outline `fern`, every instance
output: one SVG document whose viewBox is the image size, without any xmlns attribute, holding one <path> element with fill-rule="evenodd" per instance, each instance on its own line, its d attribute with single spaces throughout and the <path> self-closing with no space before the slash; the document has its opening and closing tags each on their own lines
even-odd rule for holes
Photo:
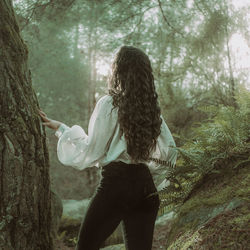
<svg viewBox="0 0 250 250">
<path fill-rule="evenodd" d="M 195 137 L 190 140 L 185 140 L 185 144 L 181 148 L 177 148 L 179 152 L 179 158 L 177 163 L 177 167 L 171 170 L 166 178 L 170 181 L 170 185 L 158 193 L 161 200 L 159 215 L 165 212 L 176 208 L 184 202 L 195 188 L 202 183 L 203 178 L 211 173 L 220 173 L 226 170 L 225 168 L 237 168 L 245 165 L 250 162 L 249 154 L 250 150 L 250 92 L 242 88 L 237 97 L 238 109 L 222 106 L 220 108 L 213 106 L 199 108 L 208 113 L 209 119 L 194 130 Z"/>
</svg>

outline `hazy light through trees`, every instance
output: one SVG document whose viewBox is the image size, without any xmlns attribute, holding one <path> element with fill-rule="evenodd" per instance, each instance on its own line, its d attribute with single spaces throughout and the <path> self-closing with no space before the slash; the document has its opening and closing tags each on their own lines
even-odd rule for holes
<svg viewBox="0 0 250 250">
<path fill-rule="evenodd" d="M 240 34 L 236 32 L 231 37 L 229 43 L 230 47 L 232 51 L 233 63 L 236 69 L 242 71 L 247 77 L 246 81 L 246 85 L 249 90 L 250 88 L 250 48 L 245 38 Z M 111 61 L 112 63 L 111 57 L 104 58 L 98 57 L 96 66 L 97 68 L 97 73 L 102 76 L 108 76 L 110 71 Z M 156 7 L 152 8 L 145 12 L 144 16 L 144 20 L 154 21 L 155 24 L 159 23 L 159 16 L 157 16 L 158 10 Z M 197 32 L 199 25 L 201 25 L 204 20 L 204 16 L 198 15 L 196 20 L 192 26 L 186 26 L 184 29 L 186 33 L 193 32 Z M 232 0 L 233 6 L 238 10 L 244 8 L 250 8 L 250 0 Z M 176 64 L 180 63 L 185 56 L 185 52 L 183 51 L 178 58 L 174 58 L 173 63 Z M 190 0 L 186 2 L 187 7 L 190 8 L 193 6 L 193 0 Z M 245 25 L 250 27 L 250 14 L 246 14 L 246 19 L 249 25 Z M 116 37 L 119 38 L 123 36 L 123 34 L 116 33 Z M 225 58 L 225 68 L 227 63 Z M 184 50 L 184 47 L 179 49 Z M 250 32 L 250 28 L 248 31 Z"/>
<path fill-rule="evenodd" d="M 87 0 L 61 1 L 39 0 L 13 0 L 23 37 L 29 50 L 29 61 L 34 88 L 42 108 L 47 114 L 55 119 L 61 120 L 68 125 L 80 124 L 87 129 L 89 118 L 96 102 L 104 93 L 107 89 L 107 82 L 115 54 L 122 45 L 130 45 L 141 48 L 149 55 L 154 73 L 156 86 L 163 115 L 166 119 L 170 128 L 174 133 L 188 137 L 192 134 L 191 129 L 196 122 L 202 122 L 207 117 L 198 109 L 212 105 L 234 106 L 234 98 L 242 86 L 250 87 L 249 61 L 250 19 L 249 11 L 250 7 L 250 1 L 228 0 L 188 0 L 178 1 L 148 0 L 137 1 L 129 0 L 115 1 L 111 0 L 99 1 Z M 70 170 L 59 165 L 55 156 L 55 140 L 51 138 L 52 166 L 57 166 L 51 171 L 57 187 L 62 191 L 64 197 L 72 197 L 75 192 L 57 184 L 63 181 L 70 183 Z M 79 178 L 79 186 L 91 184 L 81 183 L 83 179 Z"/>
<path fill-rule="evenodd" d="M 237 33 L 233 34 L 230 40 L 230 48 L 231 46 L 233 56 L 234 62 L 233 62 L 236 69 L 244 72 L 246 76 L 246 86 L 250 91 L 250 44 L 243 35 L 236 32 Z M 248 0 L 231 0 L 234 7 L 238 12 L 241 9 L 246 9 L 245 15 L 246 25 L 248 28 L 247 32 L 249 33 L 250 31 L 250 1 Z"/>
</svg>

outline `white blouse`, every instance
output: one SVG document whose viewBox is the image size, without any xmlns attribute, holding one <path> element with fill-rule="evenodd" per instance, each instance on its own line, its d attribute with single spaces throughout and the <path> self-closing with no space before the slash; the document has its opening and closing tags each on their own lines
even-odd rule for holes
<svg viewBox="0 0 250 250">
<path fill-rule="evenodd" d="M 114 161 L 121 161 L 127 163 L 133 163 L 126 150 L 126 142 L 123 134 L 121 138 L 119 138 L 119 133 L 120 127 L 118 121 L 118 109 L 117 107 L 110 111 L 113 107 L 111 95 L 105 95 L 98 101 L 91 116 L 88 127 L 88 134 L 86 134 L 83 128 L 77 125 L 72 126 L 71 128 L 62 123 L 56 132 L 56 135 L 59 139 L 57 145 L 57 152 L 58 158 L 61 163 L 75 168 L 81 170 L 93 166 L 102 167 Z M 166 180 L 166 176 L 171 167 L 175 165 L 177 156 L 177 152 L 175 143 L 170 131 L 162 116 L 161 132 L 157 140 L 156 149 L 155 151 L 151 153 L 151 160 L 141 162 L 146 164 L 149 168 L 158 191 L 169 185 L 169 181 Z"/>
</svg>

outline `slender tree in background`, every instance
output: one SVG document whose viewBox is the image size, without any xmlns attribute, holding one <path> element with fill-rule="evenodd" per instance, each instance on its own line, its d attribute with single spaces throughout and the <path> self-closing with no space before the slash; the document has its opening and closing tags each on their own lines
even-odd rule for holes
<svg viewBox="0 0 250 250">
<path fill-rule="evenodd" d="M 53 249 L 51 233 L 51 198 L 49 174 L 49 162 L 44 130 L 41 126 L 37 113 L 38 103 L 31 85 L 31 80 L 30 73 L 27 66 L 28 50 L 20 36 L 18 27 L 12 5 L 10 0 L 2 0 L 0 3 L 0 116 L 0 249 L 31 250 L 48 250 Z"/>
</svg>

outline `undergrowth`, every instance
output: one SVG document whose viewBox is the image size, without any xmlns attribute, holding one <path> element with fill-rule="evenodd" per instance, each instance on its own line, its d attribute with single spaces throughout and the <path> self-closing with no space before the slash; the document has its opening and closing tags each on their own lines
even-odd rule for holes
<svg viewBox="0 0 250 250">
<path fill-rule="evenodd" d="M 194 136 L 192 140 L 180 139 L 187 140 L 183 147 L 177 148 L 179 152 L 179 158 L 177 162 L 177 166 L 171 170 L 166 178 L 170 181 L 170 185 L 158 193 L 161 200 L 160 214 L 170 210 L 176 208 L 189 198 L 192 191 L 200 185 L 205 177 L 211 174 L 218 174 L 245 166 L 250 163 L 250 92 L 241 88 L 236 98 L 237 102 L 237 108 L 232 107 L 218 106 L 201 107 L 200 110 L 207 113 L 209 118 L 206 122 L 203 122 L 194 128 Z"/>
</svg>

